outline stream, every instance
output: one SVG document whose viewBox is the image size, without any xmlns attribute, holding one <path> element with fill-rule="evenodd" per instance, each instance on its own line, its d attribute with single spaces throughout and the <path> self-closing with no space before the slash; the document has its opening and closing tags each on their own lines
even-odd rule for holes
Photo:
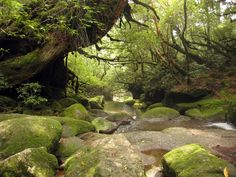
<svg viewBox="0 0 236 177">
<path fill-rule="evenodd" d="M 136 116 L 133 109 L 129 106 L 121 102 L 106 102 L 104 111 L 110 113 L 115 113 L 124 112 L 128 114 L 133 118 L 129 125 L 123 125 L 118 128 L 115 133 L 120 135 L 120 133 L 124 134 L 134 147 L 136 147 L 140 152 L 143 164 L 145 167 L 147 177 L 162 177 L 161 166 L 160 166 L 163 155 L 172 149 L 186 144 L 194 143 L 198 143 L 202 145 L 212 152 L 216 155 L 236 165 L 236 128 L 232 125 L 226 122 L 222 122 L 206 121 L 194 119 L 187 117 L 182 115 L 177 118 L 173 119 L 165 119 L 161 118 L 147 119 L 141 119 Z"/>
</svg>

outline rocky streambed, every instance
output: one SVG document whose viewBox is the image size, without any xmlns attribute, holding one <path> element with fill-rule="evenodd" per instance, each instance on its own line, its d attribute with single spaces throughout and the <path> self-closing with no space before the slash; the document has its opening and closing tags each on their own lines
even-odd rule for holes
<svg viewBox="0 0 236 177">
<path fill-rule="evenodd" d="M 168 177 L 176 176 L 185 177 L 193 177 L 197 176 L 212 177 L 236 176 L 235 168 L 236 162 L 236 132 L 234 127 L 227 128 L 225 123 L 218 124 L 215 120 L 211 121 L 193 119 L 189 117 L 179 115 L 177 111 L 173 110 L 169 111 L 170 108 L 162 108 L 154 111 L 153 116 L 146 112 L 147 117 L 138 118 L 134 120 L 134 111 L 128 105 L 121 103 L 109 102 L 105 104 L 105 111 L 93 109 L 90 114 L 83 106 L 77 103 L 68 107 L 61 114 L 62 117 L 48 116 L 35 116 L 20 114 L 0 114 L 0 176 L 6 177 L 31 176 L 41 177 L 62 176 L 69 177 L 102 176 L 106 177 L 110 176 L 119 177 L 159 177 L 164 175 Z"/>
</svg>

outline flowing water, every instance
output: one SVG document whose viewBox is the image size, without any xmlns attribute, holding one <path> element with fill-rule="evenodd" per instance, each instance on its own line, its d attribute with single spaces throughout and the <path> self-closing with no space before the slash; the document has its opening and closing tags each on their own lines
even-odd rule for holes
<svg viewBox="0 0 236 177">
<path fill-rule="evenodd" d="M 149 132 L 153 131 L 155 132 L 159 132 L 165 129 L 175 127 L 181 127 L 189 129 L 194 129 L 196 133 L 199 129 L 199 132 L 204 131 L 216 132 L 221 131 L 228 132 L 236 132 L 236 127 L 226 122 L 212 122 L 194 119 L 185 116 L 181 116 L 177 118 L 173 119 L 163 119 L 159 118 L 149 119 L 141 119 L 137 117 L 134 110 L 129 106 L 122 102 L 117 102 L 111 101 L 113 102 L 106 102 L 104 110 L 109 113 L 117 113 L 124 112 L 130 115 L 133 119 L 129 125 L 123 125 L 119 127 L 115 133 L 143 132 Z M 147 177 L 159 177 L 163 176 L 161 170 L 161 160 L 164 154 L 170 150 L 168 149 L 162 148 L 158 148 L 145 149 L 140 151 L 142 155 L 143 162 L 146 171 Z M 235 157 L 236 150 L 235 146 L 231 146 L 231 147 L 227 149 L 222 146 L 216 146 L 215 149 L 219 154 L 223 152 L 223 156 L 229 152 L 228 156 L 232 156 L 233 163 L 235 163 Z M 229 137 L 231 141 L 235 137 Z M 236 139 L 236 133 L 235 136 Z"/>
</svg>

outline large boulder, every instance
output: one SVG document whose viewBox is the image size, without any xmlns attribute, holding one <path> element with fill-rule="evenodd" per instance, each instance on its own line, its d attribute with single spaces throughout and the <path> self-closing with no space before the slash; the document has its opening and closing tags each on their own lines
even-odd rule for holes
<svg viewBox="0 0 236 177">
<path fill-rule="evenodd" d="M 232 176 L 232 177 L 236 175 L 236 170 L 234 166 L 223 160 L 218 158 L 203 148 L 199 145 L 195 144 L 190 144 L 175 149 L 171 151 L 164 155 L 162 162 L 164 169 L 164 174 L 169 177 L 193 177 L 197 176 L 206 177 L 219 177 Z M 228 173 L 228 175 L 225 174 Z"/>
<path fill-rule="evenodd" d="M 80 149 L 84 147 L 85 145 L 84 141 L 82 140 L 78 137 L 70 137 L 66 138 L 62 138 L 59 142 L 59 143 L 56 155 L 63 161 L 70 156 L 74 154 Z"/>
<path fill-rule="evenodd" d="M 143 177 L 145 176 L 144 172 L 144 168 L 141 161 L 138 151 L 133 147 L 125 137 L 126 136 L 119 134 L 121 135 L 116 135 L 106 136 L 90 142 L 89 146 L 85 148 L 80 149 L 76 154 L 67 159 L 65 163 L 65 177 L 71 177 L 98 176 L 107 177 L 111 176 L 134 177 Z"/>
<path fill-rule="evenodd" d="M 169 106 L 173 106 L 177 103 L 180 103 L 187 102 L 185 103 L 197 101 L 208 95 L 210 92 L 209 90 L 205 89 L 189 89 L 191 90 L 181 91 L 173 91 L 166 93 L 164 98 L 163 101 L 164 104 Z"/>
<path fill-rule="evenodd" d="M 84 133 L 96 130 L 95 129 L 95 127 L 89 122 L 82 120 L 75 119 L 68 117 L 49 117 L 56 120 L 60 122 L 63 128 L 62 135 L 60 136 L 65 137 L 69 137 L 79 135 L 83 133 Z"/>
<path fill-rule="evenodd" d="M 101 131 L 102 129 L 103 131 L 106 130 L 110 129 L 114 127 L 113 123 L 109 121 L 104 118 L 97 118 L 93 120 L 92 123 L 95 127 L 97 132 Z"/>
<path fill-rule="evenodd" d="M 54 155 L 50 154 L 45 150 L 47 149 L 42 147 L 40 148 L 31 148 L 27 149 L 7 158 L 6 160 L 0 161 L 0 173 L 1 177 L 18 177 L 22 176 L 26 177 L 30 176 L 39 177 L 54 177 L 56 171 L 58 167 L 58 163 L 56 158 Z"/>
<path fill-rule="evenodd" d="M 0 122 L 0 159 L 6 158 L 23 150 L 27 148 L 35 148 L 43 146 L 46 147 L 49 152 L 52 152 L 60 138 L 62 131 L 62 126 L 58 121 L 51 119 L 40 117 L 25 117 L 27 118 L 13 119 Z"/>
<path fill-rule="evenodd" d="M 78 103 L 76 104 L 74 104 L 64 110 L 64 112 L 62 112 L 62 116 L 75 118 L 76 119 L 86 120 L 88 117 L 88 111 L 86 109 L 82 104 Z"/>
<path fill-rule="evenodd" d="M 152 109 L 151 109 L 142 114 L 142 116 L 140 117 L 145 118 L 163 118 L 172 119 L 177 117 L 180 116 L 179 112 L 171 108 L 165 107 L 157 107 Z"/>
</svg>

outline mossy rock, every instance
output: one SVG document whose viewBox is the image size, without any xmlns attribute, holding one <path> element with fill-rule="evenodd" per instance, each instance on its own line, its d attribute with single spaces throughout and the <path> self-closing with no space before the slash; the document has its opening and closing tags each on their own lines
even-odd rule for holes
<svg viewBox="0 0 236 177">
<path fill-rule="evenodd" d="M 13 119 L 17 119 L 21 118 L 30 117 L 30 115 L 21 114 L 15 113 L 11 113 L 9 114 L 0 114 L 0 122 L 3 121 Z"/>
<path fill-rule="evenodd" d="M 113 135 L 111 136 L 107 136 L 103 138 L 92 141 L 92 143 L 80 149 L 77 153 L 72 156 L 68 158 L 64 164 L 65 168 L 65 177 L 90 177 L 97 176 L 108 177 L 112 176 L 127 177 L 145 177 L 144 170 L 139 153 L 130 143 L 125 137 L 124 135 Z"/>
<path fill-rule="evenodd" d="M 104 118 L 97 118 L 93 120 L 92 123 L 95 127 L 97 132 L 99 132 L 101 130 L 106 130 L 110 129 L 114 127 L 112 122 L 109 121 Z"/>
<path fill-rule="evenodd" d="M 26 177 L 32 177 L 30 176 L 39 177 L 54 177 L 57 169 L 58 169 L 58 163 L 56 158 L 54 155 L 50 154 L 45 150 L 47 149 L 42 147 L 40 148 L 31 148 L 27 149 L 7 158 L 6 160 L 0 161 L 0 171 L 1 177 L 21 177 L 19 176 Z"/>
<path fill-rule="evenodd" d="M 147 110 L 148 110 L 159 107 L 164 107 L 164 104 L 160 102 L 158 103 L 153 104 L 149 106 L 148 106 Z"/>
<path fill-rule="evenodd" d="M 60 99 L 58 102 L 65 108 L 77 103 L 79 102 L 75 99 L 71 98 L 63 98 L 64 99 Z"/>
<path fill-rule="evenodd" d="M 103 109 L 104 107 L 105 99 L 103 95 L 99 96 L 97 96 L 90 99 L 89 100 L 89 104 L 90 102 L 91 109 Z"/>
<path fill-rule="evenodd" d="M 198 177 L 196 176 L 203 177 L 225 177 L 224 175 L 224 171 L 226 167 L 229 172 L 229 176 L 233 176 L 232 177 L 236 175 L 236 169 L 232 165 L 225 161 L 213 155 L 199 145 L 195 144 L 190 144 L 175 149 L 171 151 L 164 155 L 162 162 L 164 174 L 169 177 Z"/>
<path fill-rule="evenodd" d="M 196 119 L 209 119 L 220 120 L 224 120 L 225 118 L 225 112 L 223 108 L 219 107 L 220 108 L 211 108 L 203 110 L 198 109 L 194 108 L 196 109 L 190 109 L 185 112 L 185 115 Z"/>
<path fill-rule="evenodd" d="M 17 105 L 16 101 L 11 98 L 4 96 L 0 95 L 0 105 L 3 107 L 15 107 Z"/>
<path fill-rule="evenodd" d="M 70 137 L 66 138 L 62 138 L 59 143 L 57 153 L 56 153 L 58 157 L 64 161 L 65 159 L 74 154 L 80 149 L 84 147 L 85 145 L 84 141 L 77 137 Z"/>
<path fill-rule="evenodd" d="M 74 104 L 67 108 L 62 112 L 62 116 L 75 118 L 76 119 L 86 120 L 88 117 L 88 112 L 85 107 L 81 104 L 77 103 L 78 104 Z"/>
<path fill-rule="evenodd" d="M 108 117 L 106 119 L 110 121 L 115 122 L 125 120 L 132 119 L 132 115 L 129 114 L 125 112 L 119 112 L 117 113 L 110 113 Z"/>
<path fill-rule="evenodd" d="M 68 117 L 51 117 L 51 118 L 56 120 L 60 122 L 63 127 L 62 137 L 69 137 L 78 135 L 84 133 L 88 132 L 95 131 L 95 127 L 89 122 L 82 120 L 75 119 Z"/>
<path fill-rule="evenodd" d="M 177 117 L 180 116 L 179 112 L 171 108 L 165 107 L 156 107 L 158 108 L 154 108 L 149 110 L 144 113 L 143 113 L 141 117 L 144 118 L 165 118 L 172 119 Z"/>
<path fill-rule="evenodd" d="M 27 148 L 35 148 L 43 146 L 46 147 L 49 152 L 53 151 L 60 138 L 62 131 L 62 126 L 58 121 L 46 118 L 40 117 L 35 117 L 31 116 L 31 117 L 22 118 L 18 119 L 13 119 L 0 122 L 0 159 L 6 158 L 23 150 Z"/>
</svg>

